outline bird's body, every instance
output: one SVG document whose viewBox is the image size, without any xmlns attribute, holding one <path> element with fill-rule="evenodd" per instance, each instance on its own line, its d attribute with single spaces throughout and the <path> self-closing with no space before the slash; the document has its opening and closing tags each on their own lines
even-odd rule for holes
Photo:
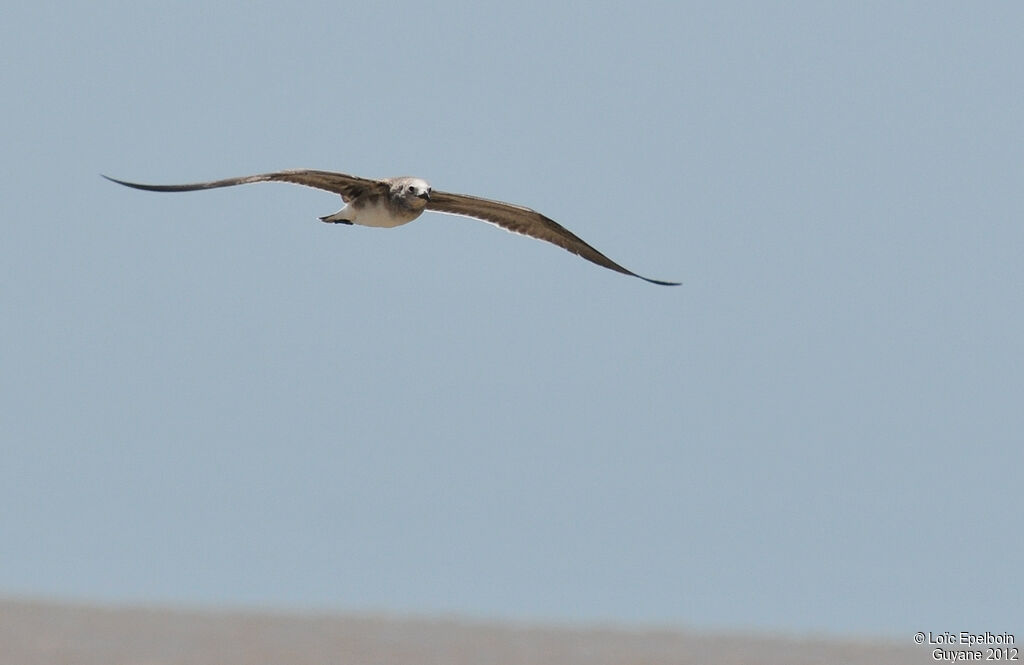
<svg viewBox="0 0 1024 665">
<path fill-rule="evenodd" d="M 435 191 L 423 178 L 405 177 L 374 180 L 339 173 L 303 169 L 284 171 L 184 185 L 146 185 L 109 178 L 113 182 L 138 189 L 163 192 L 175 192 L 217 188 L 257 182 L 276 181 L 304 185 L 340 194 L 347 206 L 337 212 L 320 218 L 323 222 L 351 224 L 382 228 L 393 228 L 413 221 L 426 210 L 481 219 L 515 233 L 526 235 L 555 244 L 598 265 L 657 284 L 673 286 L 677 283 L 649 279 L 636 274 L 612 261 L 559 224 L 529 208 L 471 196 Z"/>
<path fill-rule="evenodd" d="M 347 205 L 336 213 L 320 218 L 323 222 L 336 223 L 346 223 L 379 228 L 393 228 L 411 222 L 421 215 L 428 201 L 431 188 L 427 182 L 417 178 L 404 177 L 385 180 L 389 186 L 386 191 L 373 191 L 347 199 Z"/>
<path fill-rule="evenodd" d="M 323 218 L 325 222 L 348 221 L 354 224 L 371 227 L 384 228 L 392 228 L 406 224 L 416 219 L 422 214 L 423 210 L 402 210 L 388 204 L 387 200 L 382 197 L 363 203 L 358 206 L 352 205 L 347 206 L 334 215 Z"/>
</svg>

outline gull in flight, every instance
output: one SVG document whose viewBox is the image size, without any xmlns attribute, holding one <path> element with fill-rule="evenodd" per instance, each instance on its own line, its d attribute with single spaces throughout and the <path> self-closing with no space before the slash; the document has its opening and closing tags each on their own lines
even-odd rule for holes
<svg viewBox="0 0 1024 665">
<path fill-rule="evenodd" d="M 326 171 L 302 169 L 282 171 L 214 181 L 180 185 L 151 185 L 129 182 L 102 176 L 116 183 L 137 189 L 160 192 L 178 192 L 218 188 L 267 181 L 298 184 L 339 194 L 347 205 L 338 212 L 319 218 L 325 222 L 389 228 L 403 225 L 416 219 L 426 210 L 475 218 L 491 223 L 509 231 L 552 243 L 600 266 L 656 284 L 673 286 L 679 283 L 650 279 L 637 274 L 616 263 L 555 221 L 529 208 L 482 198 L 433 190 L 428 182 L 420 178 L 402 177 L 375 180 Z"/>
</svg>

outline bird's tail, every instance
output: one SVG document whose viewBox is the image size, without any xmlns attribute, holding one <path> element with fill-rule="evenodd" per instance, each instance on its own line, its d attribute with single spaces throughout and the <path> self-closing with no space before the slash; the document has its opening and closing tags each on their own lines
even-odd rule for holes
<svg viewBox="0 0 1024 665">
<path fill-rule="evenodd" d="M 351 225 L 354 223 L 348 218 L 348 214 L 352 211 L 347 207 L 346 207 L 330 215 L 320 217 L 319 219 L 323 222 L 328 223 L 341 223 Z"/>
</svg>

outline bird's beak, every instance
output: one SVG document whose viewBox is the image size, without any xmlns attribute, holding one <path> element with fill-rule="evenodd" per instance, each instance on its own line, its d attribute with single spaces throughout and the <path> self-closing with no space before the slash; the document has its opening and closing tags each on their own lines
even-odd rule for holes
<svg viewBox="0 0 1024 665">
<path fill-rule="evenodd" d="M 431 197 L 429 191 L 424 191 L 419 194 L 418 195 L 419 198 L 422 198 L 426 200 L 426 201 L 430 201 Z"/>
</svg>

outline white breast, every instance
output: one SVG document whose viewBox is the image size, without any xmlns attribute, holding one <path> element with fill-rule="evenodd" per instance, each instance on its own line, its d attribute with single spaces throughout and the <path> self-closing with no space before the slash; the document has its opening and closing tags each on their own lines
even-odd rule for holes
<svg viewBox="0 0 1024 665">
<path fill-rule="evenodd" d="M 387 206 L 383 199 L 377 199 L 353 210 L 354 215 L 351 220 L 355 224 L 373 227 L 392 228 L 411 222 L 419 216 L 422 211 L 395 210 Z"/>
</svg>

